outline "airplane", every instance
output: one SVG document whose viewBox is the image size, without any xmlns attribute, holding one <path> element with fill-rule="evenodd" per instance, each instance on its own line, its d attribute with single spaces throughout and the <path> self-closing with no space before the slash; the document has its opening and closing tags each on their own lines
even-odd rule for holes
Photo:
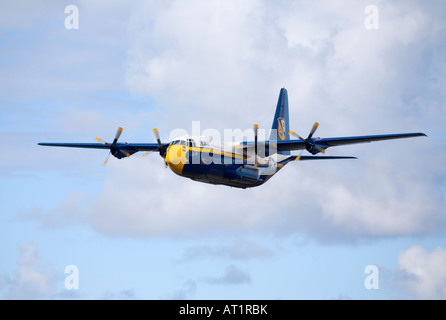
<svg viewBox="0 0 446 320">
<path fill-rule="evenodd" d="M 265 141 L 258 141 L 258 124 L 254 125 L 254 141 L 242 141 L 225 147 L 213 145 L 206 137 L 186 136 L 177 137 L 167 143 L 161 142 L 159 133 L 156 128 L 153 130 L 157 143 L 130 143 L 118 142 L 123 129 L 119 127 L 112 143 L 108 143 L 98 137 L 95 143 L 37 143 L 42 146 L 104 149 L 110 151 L 103 165 L 107 163 L 110 154 L 119 159 L 126 158 L 141 151 L 157 152 L 164 160 L 166 166 L 179 176 L 186 177 L 199 182 L 245 189 L 262 185 L 278 172 L 287 164 L 293 161 L 325 160 L 342 159 L 358 159 L 351 156 L 334 156 L 316 155 L 320 153 L 325 154 L 326 149 L 339 146 L 376 141 L 427 136 L 423 133 L 406 133 L 326 138 L 312 137 L 319 125 L 316 121 L 306 139 L 290 130 L 288 96 L 286 88 L 281 88 L 269 138 Z M 294 150 L 302 150 L 297 156 L 290 153 Z M 302 155 L 304 149 L 312 155 Z M 290 139 L 291 135 L 297 139 Z"/>
</svg>

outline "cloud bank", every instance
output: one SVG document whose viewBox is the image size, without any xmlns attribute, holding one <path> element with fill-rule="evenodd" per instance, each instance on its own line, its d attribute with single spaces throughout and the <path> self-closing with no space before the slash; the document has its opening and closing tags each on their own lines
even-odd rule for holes
<svg viewBox="0 0 446 320">
<path fill-rule="evenodd" d="M 398 259 L 400 265 L 399 274 L 399 285 L 418 299 L 446 299 L 446 271 L 444 267 L 446 263 L 446 248 L 438 247 L 431 252 L 418 245 L 414 245 L 409 248 L 401 252 Z"/>
</svg>

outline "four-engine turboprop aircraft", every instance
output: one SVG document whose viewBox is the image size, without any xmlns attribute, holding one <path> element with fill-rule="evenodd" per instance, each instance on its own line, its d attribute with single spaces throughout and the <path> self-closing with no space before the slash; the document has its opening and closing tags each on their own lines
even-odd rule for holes
<svg viewBox="0 0 446 320">
<path fill-rule="evenodd" d="M 408 133 L 327 138 L 312 138 L 319 124 L 315 123 L 307 138 L 303 138 L 290 130 L 287 89 L 281 88 L 269 140 L 265 141 L 258 141 L 258 126 L 254 124 L 254 141 L 244 141 L 233 145 L 229 148 L 212 146 L 204 137 L 185 136 L 176 138 L 168 143 L 161 142 L 158 129 L 153 130 L 158 143 L 122 143 L 118 141 L 123 129 L 119 128 L 112 143 L 108 143 L 100 138 L 96 138 L 97 143 L 38 143 L 43 146 L 69 147 L 103 149 L 110 150 L 104 165 L 105 165 L 110 154 L 119 159 L 125 158 L 142 151 L 158 152 L 172 171 L 181 176 L 205 183 L 218 184 L 241 188 L 247 188 L 261 185 L 267 181 L 282 168 L 291 161 L 345 159 L 357 159 L 350 156 L 315 156 L 319 153 L 324 153 L 330 147 L 384 140 L 425 136 L 425 133 Z M 291 150 L 301 150 L 300 155 L 291 155 Z M 303 150 L 307 150 L 312 156 L 302 155 Z M 295 137 L 298 139 L 290 139 L 290 135 Z"/>
</svg>

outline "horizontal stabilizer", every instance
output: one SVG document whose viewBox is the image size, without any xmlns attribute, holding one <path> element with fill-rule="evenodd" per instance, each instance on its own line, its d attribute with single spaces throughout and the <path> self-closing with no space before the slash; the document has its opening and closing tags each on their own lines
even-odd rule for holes
<svg viewBox="0 0 446 320">
<path fill-rule="evenodd" d="M 357 159 L 356 157 L 348 156 L 301 156 L 299 157 L 297 156 L 293 159 L 297 161 L 314 160 L 328 160 L 345 159 Z"/>
</svg>

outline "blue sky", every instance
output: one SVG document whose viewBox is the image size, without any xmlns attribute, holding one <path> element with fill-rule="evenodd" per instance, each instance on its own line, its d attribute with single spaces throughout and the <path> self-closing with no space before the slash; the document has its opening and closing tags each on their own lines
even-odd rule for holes
<svg viewBox="0 0 446 320">
<path fill-rule="evenodd" d="M 1 222 L 0 298 L 4 299 L 404 299 L 446 299 L 445 180 L 445 149 L 446 26 L 444 20 L 446 5 L 441 1 L 270 1 L 262 0 L 230 1 L 66 1 L 15 1 L 0 4 L 0 141 L 4 149 L 0 162 Z M 424 131 L 429 137 L 342 147 L 328 150 L 326 154 L 358 156 L 357 161 L 341 161 L 292 163 L 260 188 L 241 190 L 197 183 L 174 175 L 156 154 L 146 157 L 137 154 L 126 160 L 110 159 L 105 168 L 101 165 L 108 153 L 102 151 L 37 147 L 38 142 L 93 142 L 97 136 L 110 141 L 119 126 L 123 127 L 122 142 L 154 142 L 152 130 L 156 126 L 165 142 L 175 128 L 191 131 L 193 121 L 200 121 L 201 129 L 247 129 L 257 122 L 261 128 L 269 129 L 280 89 L 284 86 L 289 94 L 291 128 L 304 136 L 316 120 L 321 124 L 316 135 L 323 137 Z M 65 6 L 76 5 L 79 10 L 79 29 L 65 29 Z M 379 11 L 379 29 L 367 30 L 365 8 L 372 3 Z M 71 265 L 78 267 L 79 289 L 65 288 L 65 267 Z M 379 289 L 367 289 L 365 268 L 370 265 L 378 267 Z"/>
</svg>

